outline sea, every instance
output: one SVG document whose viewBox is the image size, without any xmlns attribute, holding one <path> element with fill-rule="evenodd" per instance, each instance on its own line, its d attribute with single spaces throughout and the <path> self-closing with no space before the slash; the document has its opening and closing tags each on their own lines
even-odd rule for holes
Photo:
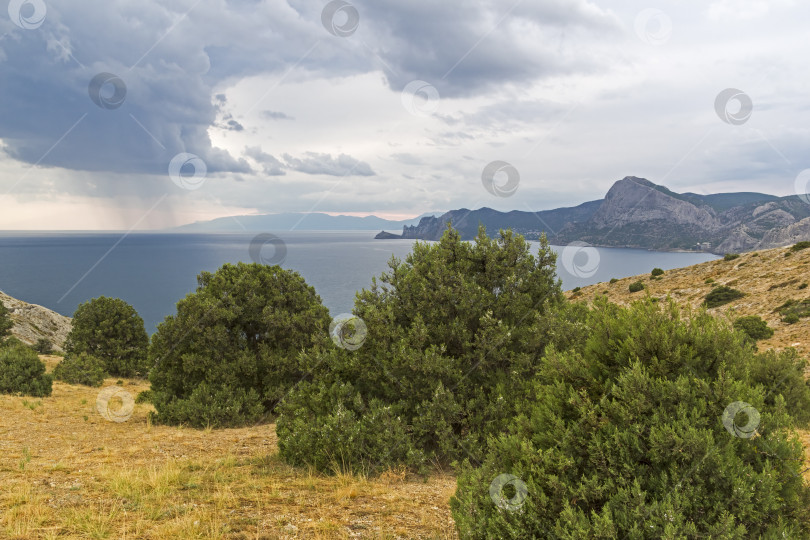
<svg viewBox="0 0 810 540">
<path fill-rule="evenodd" d="M 17 299 L 46 307 L 70 317 L 79 304 L 99 296 L 118 297 L 133 305 L 144 320 L 147 330 L 151 335 L 164 317 L 175 313 L 176 302 L 197 288 L 196 276 L 202 271 L 212 272 L 226 263 L 259 261 L 297 271 L 317 292 L 333 316 L 351 312 L 357 292 L 371 286 L 372 278 L 387 270 L 391 256 L 404 259 L 412 249 L 413 240 L 375 240 L 373 231 L 280 231 L 272 233 L 225 233 L 219 234 L 20 232 L 0 232 L 0 290 Z M 558 254 L 557 272 L 565 290 L 618 278 L 647 273 L 657 266 L 666 270 L 716 259 L 716 255 L 696 252 L 656 252 L 647 250 L 580 246 L 552 246 Z M 535 254 L 539 244 L 532 243 Z"/>
</svg>

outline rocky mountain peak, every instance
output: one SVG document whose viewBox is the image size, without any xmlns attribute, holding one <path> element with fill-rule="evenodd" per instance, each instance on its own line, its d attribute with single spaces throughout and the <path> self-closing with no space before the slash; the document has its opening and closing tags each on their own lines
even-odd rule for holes
<svg viewBox="0 0 810 540">
<path fill-rule="evenodd" d="M 613 185 L 608 192 L 602 204 L 591 219 L 593 225 L 600 228 L 611 227 L 620 227 L 630 223 L 639 223 L 662 220 L 681 225 L 697 226 L 708 230 L 717 227 L 717 221 L 710 209 L 697 206 L 666 188 L 655 184 L 646 179 L 632 176 L 627 176 Z"/>
</svg>

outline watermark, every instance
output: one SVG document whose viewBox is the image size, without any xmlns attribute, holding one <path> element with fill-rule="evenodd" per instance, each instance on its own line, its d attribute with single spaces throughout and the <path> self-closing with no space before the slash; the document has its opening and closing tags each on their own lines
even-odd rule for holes
<svg viewBox="0 0 810 540">
<path fill-rule="evenodd" d="M 171 161 L 168 168 L 169 175 L 173 182 L 179 187 L 186 190 L 195 190 L 200 188 L 204 184 L 207 173 L 207 168 L 206 164 L 201 158 L 194 154 L 188 153 L 178 153 Z M 189 174 L 190 167 L 193 171 L 193 174 Z"/>
<path fill-rule="evenodd" d="M 348 37 L 355 33 L 359 25 L 360 18 L 358 10 L 351 4 L 343 0 L 331 0 L 324 8 L 321 15 L 322 24 L 329 33 L 337 37 Z"/>
<path fill-rule="evenodd" d="M 794 186 L 797 196 L 806 203 L 810 205 L 810 169 L 804 169 L 797 175 Z"/>
<path fill-rule="evenodd" d="M 281 265 L 286 258 L 287 252 L 286 244 L 281 238 L 269 233 L 260 233 L 251 240 L 249 248 L 249 254 L 251 259 L 254 263 L 268 265 Z M 266 249 L 268 246 L 272 248 L 272 254 Z"/>
<path fill-rule="evenodd" d="M 28 30 L 38 29 L 44 22 L 46 17 L 47 9 L 43 0 L 10 0 L 8 7 L 9 16 L 12 22 L 19 27 Z"/>
<path fill-rule="evenodd" d="M 512 512 L 518 510 L 524 505 L 528 495 L 528 489 L 526 485 L 522 480 L 515 476 L 510 474 L 500 474 L 491 483 L 489 489 L 490 498 L 498 508 Z M 507 498 L 508 494 L 504 493 L 508 487 L 515 493 L 512 496 Z"/>
<path fill-rule="evenodd" d="M 670 18 L 664 11 L 654 8 L 647 8 L 638 13 L 634 22 L 635 32 L 640 40 L 650 45 L 657 46 L 665 44 L 670 38 L 672 34 L 672 22 Z"/>
<path fill-rule="evenodd" d="M 440 103 L 440 96 L 436 87 L 426 81 L 416 80 L 407 84 L 404 88 L 401 94 L 401 101 L 404 108 L 412 115 L 422 117 L 428 117 L 433 114 L 438 110 Z"/>
<path fill-rule="evenodd" d="M 504 161 L 493 161 L 484 168 L 482 174 L 482 183 L 485 189 L 492 195 L 503 198 L 512 196 L 516 192 L 520 182 L 520 175 L 517 169 L 510 164 Z M 497 182 L 497 176 L 506 176 L 505 182 Z"/>
<path fill-rule="evenodd" d="M 366 340 L 368 332 L 367 327 L 363 320 L 355 315 L 344 313 L 335 317 L 330 324 L 329 333 L 334 343 L 339 347 L 352 351 L 359 349 Z"/>
<path fill-rule="evenodd" d="M 733 125 L 741 125 L 747 122 L 751 116 L 753 109 L 753 103 L 751 98 L 746 94 L 740 90 L 733 88 L 727 88 L 718 94 L 715 101 L 715 110 L 719 118 L 726 123 Z M 730 106 L 731 102 L 736 102 L 740 107 L 734 112 Z"/>
<path fill-rule="evenodd" d="M 121 388 L 116 386 L 109 386 L 100 391 L 97 397 L 96 404 L 96 409 L 102 417 L 109 421 L 121 423 L 126 421 L 132 416 L 134 409 L 135 401 L 132 394 Z M 119 398 L 121 402 L 120 408 L 114 408 L 110 406 L 110 401 L 115 398 Z"/>
<path fill-rule="evenodd" d="M 752 437 L 756 434 L 760 421 L 760 413 L 751 405 L 745 402 L 737 401 L 727 406 L 722 415 L 722 422 L 727 431 L 733 436 L 747 439 Z M 745 421 L 744 425 L 741 421 Z"/>
<path fill-rule="evenodd" d="M 119 77 L 113 74 L 104 72 L 97 75 L 90 81 L 88 88 L 88 93 L 92 101 L 101 108 L 109 110 L 113 110 L 122 106 L 125 100 L 127 92 L 127 87 L 123 80 Z M 112 92 L 108 92 L 111 88 Z"/>
<path fill-rule="evenodd" d="M 561 256 L 561 262 L 565 270 L 571 275 L 580 278 L 590 278 L 597 272 L 600 262 L 600 255 L 598 250 L 594 247 L 584 242 L 576 241 L 567 245 L 563 250 Z"/>
</svg>

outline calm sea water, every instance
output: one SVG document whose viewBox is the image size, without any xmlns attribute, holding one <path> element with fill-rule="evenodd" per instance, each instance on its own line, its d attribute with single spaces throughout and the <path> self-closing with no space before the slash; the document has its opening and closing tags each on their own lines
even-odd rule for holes
<svg viewBox="0 0 810 540">
<path fill-rule="evenodd" d="M 150 334 L 165 316 L 174 313 L 176 302 L 196 288 L 196 276 L 201 271 L 214 271 L 224 263 L 251 262 L 250 245 L 256 234 L 131 234 L 125 237 L 120 234 L 72 233 L 9 233 L 0 233 L 0 289 L 11 296 L 71 316 L 80 302 L 102 295 L 121 298 L 134 306 L 143 318 Z M 374 232 L 301 232 L 275 232 L 286 244 L 286 257 L 281 266 L 297 271 L 315 288 L 332 315 L 351 311 L 356 291 L 370 286 L 372 277 L 387 269 L 387 262 L 392 255 L 403 258 L 409 253 L 413 242 L 409 240 L 373 240 Z M 565 289 L 648 272 L 655 267 L 666 269 L 686 266 L 714 259 L 714 255 L 699 253 L 664 253 L 627 249 L 602 248 L 574 251 L 569 248 L 568 256 L 558 259 L 558 273 Z M 261 253 L 269 259 L 275 254 L 270 244 Z M 564 248 L 554 247 L 562 255 Z"/>
</svg>

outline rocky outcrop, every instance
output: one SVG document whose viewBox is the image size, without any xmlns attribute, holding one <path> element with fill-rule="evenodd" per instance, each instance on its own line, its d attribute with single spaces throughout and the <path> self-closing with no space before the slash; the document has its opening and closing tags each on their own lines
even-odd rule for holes
<svg viewBox="0 0 810 540">
<path fill-rule="evenodd" d="M 386 231 L 382 231 L 373 237 L 376 239 L 402 239 L 401 235 L 394 234 Z"/>
<path fill-rule="evenodd" d="M 759 241 L 747 234 L 744 227 L 740 227 L 731 232 L 726 239 L 713 249 L 715 252 L 722 253 L 738 253 L 753 250 L 759 243 Z"/>
<path fill-rule="evenodd" d="M 791 245 L 799 241 L 810 240 L 810 218 L 805 218 L 786 227 L 775 229 L 765 234 L 761 242 L 757 245 L 757 249 L 766 249 Z"/>
<path fill-rule="evenodd" d="M 638 223 L 662 221 L 681 226 L 692 226 L 710 230 L 716 229 L 720 224 L 711 211 L 705 207 L 699 207 L 685 200 L 678 198 L 671 192 L 644 179 L 633 177 L 626 177 L 614 184 L 608 192 L 602 204 L 593 216 L 590 223 L 598 228 L 616 228 L 632 223 Z"/>
<path fill-rule="evenodd" d="M 41 306 L 27 303 L 11 297 L 0 291 L 0 300 L 8 310 L 14 325 L 11 334 L 26 344 L 35 344 L 39 338 L 46 338 L 50 340 L 56 350 L 63 351 L 65 340 L 71 328 L 71 319 Z"/>
</svg>

